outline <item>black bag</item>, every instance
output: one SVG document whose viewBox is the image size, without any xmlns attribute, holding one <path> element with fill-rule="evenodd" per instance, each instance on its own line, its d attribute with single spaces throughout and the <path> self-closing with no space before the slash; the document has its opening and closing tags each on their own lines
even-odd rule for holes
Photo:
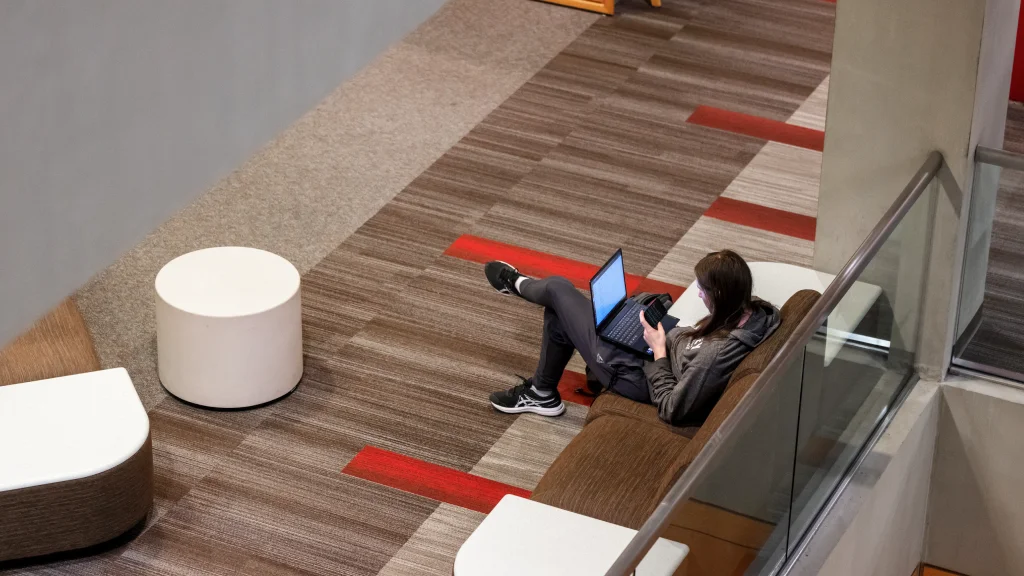
<svg viewBox="0 0 1024 576">
<path fill-rule="evenodd" d="M 629 298 L 646 307 L 652 303 L 656 299 L 661 301 L 666 310 L 671 308 L 673 301 L 671 295 L 665 293 L 659 294 L 643 292 L 639 292 Z"/>
<path fill-rule="evenodd" d="M 651 304 L 655 299 L 660 300 L 666 309 L 671 308 L 673 301 L 671 295 L 666 293 L 656 294 L 657 293 L 639 292 L 628 298 L 646 307 Z M 585 372 L 586 380 L 586 389 L 577 387 L 576 392 L 582 395 L 590 397 L 595 397 L 603 391 L 604 387 L 587 365 Z M 611 389 L 614 385 L 617 375 L 613 375 L 612 380 L 607 389 Z"/>
</svg>

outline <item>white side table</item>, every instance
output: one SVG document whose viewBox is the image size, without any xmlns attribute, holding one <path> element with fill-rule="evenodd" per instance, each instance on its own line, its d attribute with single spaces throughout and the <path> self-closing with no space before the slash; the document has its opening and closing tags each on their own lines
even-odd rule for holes
<svg viewBox="0 0 1024 576">
<path fill-rule="evenodd" d="M 83 548 L 114 538 L 145 518 L 153 501 L 153 463 L 150 436 L 150 421 L 126 370 L 119 368 L 0 387 L 0 561 Z"/>
<path fill-rule="evenodd" d="M 285 395 L 297 385 L 303 370 L 300 287 L 300 276 L 296 268 L 284 258 L 259 249 L 240 247 L 216 247 L 185 254 L 166 264 L 155 279 L 159 377 L 167 391 L 185 401 L 213 408 L 240 408 L 260 405 Z"/>
<path fill-rule="evenodd" d="M 637 532 L 634 530 L 512 495 L 506 495 L 467 540 L 457 553 L 454 565 L 454 576 L 603 576 Z M 684 544 L 660 538 L 635 570 L 636 576 L 671 576 L 689 553 L 689 548 Z"/>
</svg>

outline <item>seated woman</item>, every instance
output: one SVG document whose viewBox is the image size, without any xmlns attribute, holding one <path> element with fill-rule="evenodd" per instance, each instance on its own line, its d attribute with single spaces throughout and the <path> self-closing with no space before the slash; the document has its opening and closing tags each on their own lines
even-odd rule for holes
<svg viewBox="0 0 1024 576">
<path fill-rule="evenodd" d="M 696 290 L 711 313 L 693 327 L 675 328 L 666 334 L 661 324 L 656 327 L 648 325 L 641 314 L 645 332 L 644 337 L 653 352 L 654 360 L 650 361 L 605 341 L 597 336 L 590 301 L 565 278 L 555 277 L 538 280 L 526 277 L 509 264 L 497 261 L 486 264 L 485 275 L 492 286 L 501 293 L 516 295 L 545 308 L 543 339 L 538 366 L 533 377 L 510 389 L 492 394 L 490 400 L 495 409 L 507 413 L 531 412 L 547 416 L 558 416 L 566 410 L 556 387 L 574 351 L 579 351 L 590 370 L 605 388 L 635 401 L 654 404 L 662 420 L 674 425 L 699 425 L 704 421 L 723 392 L 733 372 L 747 354 L 774 332 L 780 323 L 780 312 L 767 302 L 752 298 L 752 277 L 746 262 L 731 249 L 707 254 L 695 267 L 696 280 L 689 289 Z"/>
</svg>

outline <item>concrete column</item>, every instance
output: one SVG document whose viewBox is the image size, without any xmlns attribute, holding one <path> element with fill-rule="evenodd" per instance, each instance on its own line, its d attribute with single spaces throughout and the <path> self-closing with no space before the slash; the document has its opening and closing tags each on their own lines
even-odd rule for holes
<svg viewBox="0 0 1024 576">
<path fill-rule="evenodd" d="M 901 253 L 896 240 L 925 234 L 904 229 L 865 280 L 878 282 L 893 307 L 900 335 L 916 334 L 917 365 L 923 374 L 937 378 L 946 371 L 955 334 L 955 311 L 959 302 L 966 215 L 973 175 L 973 151 L 978 144 L 998 148 L 1002 144 L 1019 0 L 860 0 L 843 2 L 838 2 L 815 249 L 815 268 L 835 272 L 843 266 L 933 150 L 941 151 L 961 195 L 935 183 L 933 204 L 925 218 L 933 223 L 930 258 L 926 263 Z M 923 277 L 923 300 L 907 297 L 903 278 Z M 967 283 L 968 298 L 974 298 L 984 286 L 984 276 Z M 921 302 L 921 315 L 905 309 Z"/>
</svg>

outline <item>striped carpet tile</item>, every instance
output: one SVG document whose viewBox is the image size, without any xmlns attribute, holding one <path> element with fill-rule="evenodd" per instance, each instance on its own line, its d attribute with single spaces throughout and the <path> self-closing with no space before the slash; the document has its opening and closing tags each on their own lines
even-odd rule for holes
<svg viewBox="0 0 1024 576">
<path fill-rule="evenodd" d="M 575 404 L 567 404 L 565 413 L 557 419 L 528 414 L 517 417 L 501 437 L 473 467 L 469 472 L 483 477 L 529 490 L 534 489 L 546 471 L 582 428 L 587 415 L 587 407 Z"/>
<path fill-rule="evenodd" d="M 485 514 L 449 504 L 442 503 L 423 523 L 402 547 L 381 570 L 377 576 L 452 576 L 454 559 L 460 547 L 485 518 Z"/>
<path fill-rule="evenodd" d="M 486 514 L 508 493 L 529 499 L 530 492 L 523 489 L 381 449 L 368 446 L 361 451 L 343 468 L 342 473 L 379 484 Z"/>
<path fill-rule="evenodd" d="M 822 153 L 768 141 L 757 155 L 729 185 L 720 197 L 737 200 L 788 212 L 812 218 L 816 218 Z"/>
<path fill-rule="evenodd" d="M 739 200 L 724 197 L 720 197 L 709 208 L 705 213 L 707 217 L 800 239 L 811 241 L 815 239 L 816 222 L 815 218 Z"/>
<path fill-rule="evenodd" d="M 789 118 L 788 123 L 806 128 L 823 131 L 825 130 L 825 125 L 827 106 L 827 101 L 829 86 L 829 75 L 825 77 L 820 84 Z"/>
<path fill-rule="evenodd" d="M 670 251 L 649 276 L 658 279 L 672 278 L 684 282 L 692 282 L 694 278 L 693 268 L 701 258 L 708 253 L 726 248 L 733 249 L 748 261 L 780 262 L 808 267 L 812 265 L 814 243 L 811 241 L 713 218 L 703 216 Z"/>
<path fill-rule="evenodd" d="M 689 117 L 688 122 L 711 128 L 727 131 L 817 151 L 822 151 L 824 146 L 824 132 L 751 115 L 707 106 L 701 106 Z"/>
<path fill-rule="evenodd" d="M 484 263 L 494 260 L 506 261 L 514 266 L 524 275 L 540 278 L 556 275 L 563 276 L 572 282 L 578 289 L 589 290 L 589 282 L 601 266 L 595 265 L 469 235 L 463 235 L 458 239 L 445 251 L 445 255 L 479 263 Z M 680 286 L 631 274 L 626 274 L 627 292 L 632 293 L 643 291 L 670 294 L 676 300 L 686 288 Z"/>
</svg>

